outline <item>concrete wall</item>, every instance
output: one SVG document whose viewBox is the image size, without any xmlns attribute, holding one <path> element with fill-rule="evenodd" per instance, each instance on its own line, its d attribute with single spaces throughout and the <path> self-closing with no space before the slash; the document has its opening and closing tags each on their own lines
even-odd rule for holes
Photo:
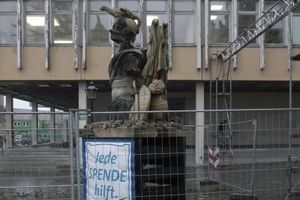
<svg viewBox="0 0 300 200">
<path fill-rule="evenodd" d="M 81 68 L 77 69 L 73 68 L 73 47 L 51 47 L 50 56 L 50 70 L 45 69 L 45 52 L 43 47 L 24 47 L 24 54 L 23 67 L 20 71 L 16 66 L 16 47 L 0 47 L 0 80 L 89 80 L 107 80 L 108 76 L 107 69 L 112 55 L 110 46 L 90 46 L 87 50 L 87 70 Z M 232 72 L 232 80 L 288 80 L 287 59 L 287 48 L 266 48 L 266 66 L 263 71 L 259 69 L 259 48 L 244 48 L 238 55 L 238 69 Z M 211 61 L 210 70 L 196 69 L 196 47 L 173 47 L 173 66 L 169 73 L 169 80 L 210 80 L 211 72 L 213 79 L 219 72 L 220 64 L 213 59 Z M 300 62 L 295 63 L 293 80 L 300 80 Z M 221 48 L 210 48 L 211 55 L 223 49 Z M 299 47 L 298 49 L 294 49 L 293 55 L 300 51 Z M 228 65 L 225 62 L 224 66 Z"/>
</svg>

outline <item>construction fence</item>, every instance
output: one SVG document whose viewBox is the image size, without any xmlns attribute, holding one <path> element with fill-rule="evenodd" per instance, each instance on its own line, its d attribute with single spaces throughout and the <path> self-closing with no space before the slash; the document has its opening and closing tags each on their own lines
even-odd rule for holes
<svg viewBox="0 0 300 200">
<path fill-rule="evenodd" d="M 88 112 L 84 110 L 70 110 L 70 112 L 6 113 L 0 113 L 1 118 L 0 141 L 0 199 L 7 200 L 16 199 L 20 200 L 55 199 L 144 199 L 213 200 L 234 199 L 285 200 L 299 199 L 300 187 L 300 109 L 257 109 L 252 110 L 166 111 L 145 113 L 139 112 Z M 111 165 L 116 163 L 117 158 L 125 157 L 123 153 L 114 147 L 106 148 L 107 142 L 117 144 L 119 142 L 133 145 L 125 151 L 130 152 L 131 160 L 129 170 L 119 176 L 120 182 L 109 189 L 103 183 L 111 180 L 99 170 L 94 170 L 106 161 L 104 153 L 102 158 L 95 149 L 100 149 L 100 153 L 107 152 L 107 158 Z M 140 119 L 148 117 L 148 121 L 132 122 L 127 119 L 129 118 Z M 130 179 L 130 184 L 123 186 L 126 176 Z M 116 158 L 109 153 L 117 151 Z M 129 186 L 130 192 L 122 191 Z M 89 162 L 89 158 L 96 162 Z M 91 119 L 95 122 L 91 125 Z"/>
</svg>

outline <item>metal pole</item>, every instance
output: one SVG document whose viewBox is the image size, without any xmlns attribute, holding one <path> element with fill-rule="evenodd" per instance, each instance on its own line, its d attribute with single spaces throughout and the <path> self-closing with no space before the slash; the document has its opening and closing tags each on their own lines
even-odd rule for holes
<svg viewBox="0 0 300 200">
<path fill-rule="evenodd" d="M 93 110 L 94 112 L 94 99 L 91 99 L 91 123 L 95 122 L 94 121 Z"/>
<path fill-rule="evenodd" d="M 51 8 L 50 0 L 46 0 L 45 3 L 45 27 L 44 31 L 45 45 L 45 67 L 46 69 L 50 69 L 50 29 L 51 25 L 50 12 L 50 6 Z"/>
<path fill-rule="evenodd" d="M 209 53 L 208 44 L 208 39 L 209 29 L 208 31 L 209 25 L 209 2 L 210 1 L 206 0 L 204 2 L 205 13 L 204 14 L 205 23 L 204 38 L 205 55 L 204 60 L 204 68 L 207 69 L 208 69 L 209 66 L 208 65 L 209 60 L 208 51 Z"/>
<path fill-rule="evenodd" d="M 141 40 L 141 47 L 146 47 L 147 43 L 147 24 L 143 22 L 146 22 L 147 18 L 146 13 L 146 2 L 143 0 L 141 0 L 139 1 L 140 5 L 139 3 L 140 13 L 141 19 L 143 23 L 142 23 L 140 32 L 141 38 L 140 36 Z"/>
<path fill-rule="evenodd" d="M 260 55 L 259 53 L 260 57 L 259 63 L 259 67 L 262 71 L 265 67 L 265 55 L 264 40 L 264 35 L 261 35 L 259 38 L 259 43 L 260 49 L 259 48 Z M 263 13 L 264 11 L 264 0 L 260 0 L 262 1 L 259 1 L 260 13 Z"/>
<path fill-rule="evenodd" d="M 118 3 L 117 0 L 111 0 L 111 8 L 114 9 L 118 7 Z M 111 56 L 113 57 L 115 53 L 116 48 L 115 50 L 115 44 L 112 40 L 111 42 L 112 54 Z M 114 17 L 111 17 L 111 26 L 113 26 L 114 22 Z"/>
<path fill-rule="evenodd" d="M 173 61 L 172 41 L 173 43 L 172 38 L 173 38 L 172 35 L 173 31 L 172 33 L 172 13 L 173 9 L 172 0 L 169 0 L 168 3 L 169 8 L 167 12 L 168 12 L 168 49 L 169 69 L 172 69 Z"/>
<path fill-rule="evenodd" d="M 73 36 L 72 34 L 73 40 L 73 54 L 74 56 L 73 61 L 73 65 L 74 69 L 78 69 L 79 67 L 79 52 L 78 35 L 78 16 L 79 4 L 79 0 L 74 0 L 73 3 L 73 9 L 74 11 L 72 17 L 73 21 L 72 24 Z"/>
<path fill-rule="evenodd" d="M 70 173 L 71 189 L 71 200 L 75 200 L 75 194 L 74 181 L 74 177 L 73 154 L 73 113 L 71 110 L 69 113 L 69 139 L 70 161 Z"/>
<path fill-rule="evenodd" d="M 22 34 L 23 36 L 22 29 L 23 31 L 22 27 L 23 23 L 22 18 L 23 12 L 23 0 L 18 0 L 17 3 L 17 67 L 18 69 L 22 69 L 23 65 L 23 39 Z"/>
<path fill-rule="evenodd" d="M 253 150 L 252 154 L 253 158 L 252 163 L 252 170 L 251 185 L 251 194 L 253 198 L 254 192 L 254 184 L 255 168 L 255 158 L 256 154 L 255 156 L 256 148 L 256 134 L 257 126 L 257 122 L 255 119 L 253 122 L 254 129 L 253 142 Z"/>
<path fill-rule="evenodd" d="M 79 113 L 80 112 L 76 111 L 75 116 L 75 125 L 74 123 L 76 130 L 75 129 L 76 139 L 76 164 L 77 180 L 77 188 L 78 200 L 81 200 L 81 184 L 80 167 L 80 154 L 79 137 Z"/>
<path fill-rule="evenodd" d="M 197 69 L 201 69 L 202 67 L 202 61 L 201 44 L 202 43 L 201 38 L 202 38 L 201 33 L 201 1 L 196 1 L 196 30 L 197 34 L 196 39 L 197 44 L 196 49 L 197 54 L 196 57 L 197 60 L 196 61 L 197 64 L 196 65 Z"/>
<path fill-rule="evenodd" d="M 85 69 L 87 68 L 87 60 L 86 62 L 87 56 L 87 32 L 86 28 L 87 24 L 87 2 L 88 4 L 87 0 L 83 0 L 83 10 L 82 27 L 81 25 L 82 33 L 82 69 L 86 70 Z"/>
<path fill-rule="evenodd" d="M 288 27 L 287 32 L 288 42 L 287 40 L 288 46 L 288 61 L 289 67 L 288 65 L 289 71 L 289 123 L 288 142 L 289 149 L 288 158 L 289 171 L 288 176 L 288 193 L 291 193 L 292 183 L 292 163 L 291 159 L 292 153 L 291 145 L 292 127 L 292 84 L 292 74 L 293 68 L 291 59 L 292 49 L 292 34 L 291 36 L 292 31 L 291 27 L 292 17 L 292 13 L 290 12 L 288 16 Z M 291 9 L 291 4 L 289 6 Z"/>
</svg>

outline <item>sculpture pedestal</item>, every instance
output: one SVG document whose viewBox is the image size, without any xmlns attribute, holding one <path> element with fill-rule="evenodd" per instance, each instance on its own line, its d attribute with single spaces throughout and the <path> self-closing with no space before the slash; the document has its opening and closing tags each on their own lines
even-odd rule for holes
<svg viewBox="0 0 300 200">
<path fill-rule="evenodd" d="M 114 128 L 94 130 L 94 133 L 97 138 L 109 138 L 113 140 L 123 138 L 133 138 L 135 143 L 134 147 L 135 155 L 135 199 L 140 200 L 155 200 L 159 199 L 170 200 L 185 200 L 185 136 L 182 130 L 177 128 L 169 128 L 169 129 L 149 127 L 144 129 L 138 128 Z"/>
</svg>

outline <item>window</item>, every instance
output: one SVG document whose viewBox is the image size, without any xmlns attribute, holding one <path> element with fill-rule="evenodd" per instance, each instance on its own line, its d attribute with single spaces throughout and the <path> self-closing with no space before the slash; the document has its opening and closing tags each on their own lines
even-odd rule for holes
<svg viewBox="0 0 300 200">
<path fill-rule="evenodd" d="M 17 6 L 16 1 L 0 1 L 0 44 L 16 44 L 16 35 L 17 31 L 16 27 L 17 21 Z"/>
<path fill-rule="evenodd" d="M 71 0 L 53 0 L 52 7 L 53 14 L 52 21 L 52 39 L 55 44 L 68 44 L 73 42 L 72 35 L 72 15 L 73 1 Z"/>
<path fill-rule="evenodd" d="M 148 0 L 147 2 L 146 0 L 147 12 L 147 16 L 146 23 L 148 28 L 147 29 L 147 41 L 149 38 L 149 29 L 154 19 L 158 19 L 161 26 L 162 23 L 168 23 L 168 18 L 166 10 L 167 5 L 167 1 L 163 0 Z"/>
<path fill-rule="evenodd" d="M 239 0 L 238 3 L 238 35 L 242 33 L 244 31 L 252 24 L 256 21 L 256 19 L 257 1 L 249 0 Z M 252 42 L 255 43 L 255 41 Z"/>
<path fill-rule="evenodd" d="M 210 34 L 209 35 L 209 39 L 210 43 L 228 43 L 229 41 L 229 22 L 230 8 L 231 2 L 229 1 L 210 1 L 210 19 L 209 30 Z"/>
<path fill-rule="evenodd" d="M 104 12 L 100 11 L 100 8 L 103 6 L 111 7 L 110 1 L 108 0 L 104 0 L 106 1 L 90 1 L 89 4 L 89 11 L 88 40 L 89 43 L 104 43 L 108 44 L 109 42 L 109 30 L 111 27 L 111 16 Z"/>
<path fill-rule="evenodd" d="M 28 44 L 40 44 L 44 43 L 44 36 L 45 18 L 45 14 L 44 3 L 46 2 L 39 0 L 27 0 L 25 1 L 24 1 L 25 21 L 25 43 Z"/>
<path fill-rule="evenodd" d="M 178 44 L 187 43 L 194 44 L 195 42 L 195 13 L 195 9 L 196 5 L 194 0 L 189 0 L 185 1 L 179 0 L 175 0 L 174 3 L 174 40 L 173 42 Z"/>
<path fill-rule="evenodd" d="M 268 44 L 282 44 L 283 42 L 283 32 L 284 20 L 282 20 L 280 21 L 267 31 L 265 33 L 265 43 Z M 275 0 L 265 0 L 265 10 L 267 10 L 271 8 L 277 1 Z"/>
<path fill-rule="evenodd" d="M 293 44 L 295 44 L 300 45 L 300 7 L 298 7 L 293 13 L 292 31 L 294 32 L 292 32 Z"/>
</svg>

